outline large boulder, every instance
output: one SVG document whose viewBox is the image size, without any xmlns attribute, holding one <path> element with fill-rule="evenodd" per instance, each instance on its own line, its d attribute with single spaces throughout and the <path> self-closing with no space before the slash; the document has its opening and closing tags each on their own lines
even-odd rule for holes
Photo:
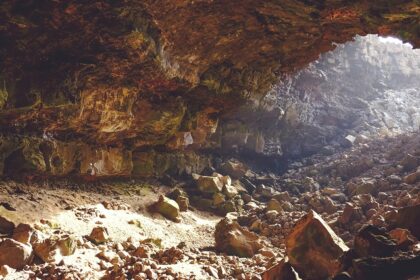
<svg viewBox="0 0 420 280">
<path fill-rule="evenodd" d="M 12 239 L 7 238 L 7 239 L 0 243 L 0 266 L 5 265 L 15 269 L 20 269 L 31 262 L 33 258 L 33 251 L 31 246 L 19 242 Z"/>
<path fill-rule="evenodd" d="M 262 248 L 261 241 L 257 235 L 240 226 L 237 222 L 229 218 L 225 218 L 219 222 L 216 226 L 215 234 L 216 248 L 218 251 L 226 253 L 231 255 L 235 255 L 241 257 L 251 257 L 256 254 L 257 251 Z"/>
<path fill-rule="evenodd" d="M 317 213 L 312 210 L 299 220 L 286 240 L 287 255 L 291 264 L 304 279 L 311 280 L 323 280 L 334 275 L 339 269 L 340 265 L 338 259 L 349 249 L 344 243 Z"/>
<path fill-rule="evenodd" d="M 178 222 L 180 221 L 180 209 L 178 203 L 175 201 L 162 195 L 160 195 L 159 199 L 153 206 L 154 210 L 159 213 L 163 215 L 164 217 L 173 221 Z"/>
</svg>

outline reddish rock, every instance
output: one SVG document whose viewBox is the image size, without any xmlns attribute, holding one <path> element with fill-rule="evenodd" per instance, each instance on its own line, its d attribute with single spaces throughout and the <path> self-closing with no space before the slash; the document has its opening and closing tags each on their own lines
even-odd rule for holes
<svg viewBox="0 0 420 280">
<path fill-rule="evenodd" d="M 287 255 L 291 264 L 304 279 L 313 280 L 323 280 L 334 275 L 339 270 L 340 264 L 338 260 L 341 255 L 349 249 L 344 243 L 333 231 L 321 217 L 315 211 L 311 211 L 299 220 L 289 235 L 286 240 Z"/>
</svg>

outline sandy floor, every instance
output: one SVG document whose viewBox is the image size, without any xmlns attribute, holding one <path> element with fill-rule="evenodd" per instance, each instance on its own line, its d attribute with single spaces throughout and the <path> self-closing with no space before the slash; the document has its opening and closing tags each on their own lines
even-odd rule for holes
<svg viewBox="0 0 420 280">
<path fill-rule="evenodd" d="M 78 237 L 88 235 L 95 226 L 101 225 L 107 228 L 112 241 L 121 242 L 130 237 L 134 240 L 143 240 L 148 238 L 161 239 L 162 247 L 173 247 L 184 241 L 189 248 L 202 248 L 214 245 L 214 229 L 216 224 L 221 218 L 208 213 L 195 210 L 181 213 L 182 223 L 175 223 L 166 219 L 159 214 L 147 212 L 147 207 L 158 199 L 159 194 L 167 192 L 169 188 L 146 185 L 112 183 L 94 187 L 99 191 L 94 192 L 79 186 L 74 188 L 61 188 L 60 185 L 48 184 L 41 185 L 35 184 L 16 184 L 12 182 L 0 182 L 0 214 L 10 219 L 16 223 L 42 224 L 48 224 L 51 230 L 58 229 L 72 234 Z M 98 279 L 101 275 L 98 264 L 99 259 L 94 257 L 98 252 L 98 248 L 76 250 L 76 254 L 64 258 L 65 263 L 69 265 L 76 265 L 78 270 L 83 269 L 90 272 L 91 279 Z M 191 272 L 200 276 L 201 266 L 190 264 L 178 264 L 171 266 L 174 271 L 180 271 L 187 275 Z M 6 279 L 25 279 L 29 277 L 24 273 L 17 273 Z"/>
</svg>

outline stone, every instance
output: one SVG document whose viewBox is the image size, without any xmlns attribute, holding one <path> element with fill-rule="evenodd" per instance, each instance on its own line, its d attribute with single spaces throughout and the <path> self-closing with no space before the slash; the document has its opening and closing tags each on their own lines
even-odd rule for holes
<svg viewBox="0 0 420 280">
<path fill-rule="evenodd" d="M 213 196 L 213 205 L 215 205 L 216 206 L 225 202 L 225 196 L 223 194 L 219 193 L 215 193 Z"/>
<path fill-rule="evenodd" d="M 338 272 L 340 265 L 339 258 L 349 249 L 345 244 L 333 231 L 323 219 L 315 212 L 311 210 L 295 224 L 291 232 L 286 239 L 286 251 L 290 263 L 304 279 L 313 280 L 317 280 L 326 279 L 334 275 Z"/>
<path fill-rule="evenodd" d="M 300 279 L 296 272 L 293 268 L 289 262 L 284 259 L 277 264 L 273 266 L 264 272 L 261 274 L 262 280 L 300 280 Z"/>
<path fill-rule="evenodd" d="M 406 255 L 399 255 L 391 257 L 387 257 L 381 258 L 372 256 L 365 258 L 354 259 L 352 263 L 353 278 L 359 280 L 371 280 L 375 279 L 386 280 L 401 280 L 410 279 L 411 277 L 420 275 L 420 254 L 408 254 Z"/>
<path fill-rule="evenodd" d="M 394 219 L 393 226 L 396 227 L 408 229 L 417 239 L 420 239 L 420 204 L 417 204 L 417 205 L 400 208 Z"/>
<path fill-rule="evenodd" d="M 404 250 L 408 249 L 411 245 L 413 245 L 419 241 L 412 235 L 410 231 L 406 229 L 397 228 L 395 229 L 394 229 L 389 232 L 389 236 L 394 240 L 395 240 L 398 246 L 398 248 Z"/>
<path fill-rule="evenodd" d="M 355 237 L 354 242 L 354 250 L 359 257 L 375 256 L 380 257 L 387 257 L 392 255 L 397 249 L 397 245 L 386 232 L 382 230 L 377 227 L 371 225 L 367 225 L 361 229 Z"/>
<path fill-rule="evenodd" d="M 224 173 L 235 179 L 240 179 L 245 175 L 248 170 L 248 167 L 244 164 L 240 162 L 231 160 L 224 163 L 221 168 Z"/>
<path fill-rule="evenodd" d="M 361 182 L 359 184 L 356 188 L 353 193 L 353 195 L 367 194 L 371 194 L 375 192 L 376 190 L 376 180 L 372 178 L 362 178 Z"/>
<path fill-rule="evenodd" d="M 279 213 L 283 212 L 283 209 L 279 201 L 275 199 L 271 199 L 267 204 L 266 210 L 269 211 L 274 210 L 278 212 Z"/>
<path fill-rule="evenodd" d="M 6 265 L 12 268 L 17 269 L 22 269 L 26 265 L 30 264 L 33 258 L 33 251 L 31 246 L 19 242 L 12 239 L 7 238 L 0 243 L 0 266 Z"/>
<path fill-rule="evenodd" d="M 234 186 L 230 185 L 225 185 L 223 188 L 223 194 L 227 195 L 226 196 L 226 197 L 231 198 L 236 197 L 234 196 L 238 195 L 238 191 Z"/>
<path fill-rule="evenodd" d="M 184 212 L 188 211 L 189 205 L 189 198 L 185 196 L 181 195 L 176 198 L 176 201 L 179 206 L 180 211 Z"/>
<path fill-rule="evenodd" d="M 404 183 L 409 184 L 414 184 L 419 181 L 420 181 L 420 171 L 418 171 L 411 173 L 404 177 Z"/>
<path fill-rule="evenodd" d="M 13 239 L 22 243 L 33 243 L 35 237 L 34 235 L 35 229 L 31 226 L 27 224 L 19 224 L 15 229 L 12 236 Z"/>
<path fill-rule="evenodd" d="M 404 169 L 402 170 L 407 172 L 415 169 L 419 166 L 420 162 L 420 157 L 415 156 L 410 154 L 407 154 L 400 163 L 400 164 L 403 168 Z"/>
<path fill-rule="evenodd" d="M 13 274 L 16 270 L 7 265 L 2 265 L 0 268 L 0 276 L 1 276 L 7 279 L 6 277 L 9 275 Z"/>
<path fill-rule="evenodd" d="M 347 140 L 344 142 L 346 142 L 345 146 L 352 146 L 355 142 L 356 141 L 356 137 L 352 135 L 348 135 L 343 139 Z"/>
<path fill-rule="evenodd" d="M 227 218 L 223 218 L 216 226 L 215 234 L 216 248 L 218 251 L 226 253 L 230 255 L 235 255 L 241 257 L 251 257 L 255 255 L 262 247 L 262 243 L 257 235 L 240 226 L 236 221 Z"/>
<path fill-rule="evenodd" d="M 158 200 L 153 206 L 154 211 L 155 211 L 161 214 L 166 218 L 176 222 L 180 222 L 180 211 L 179 206 L 176 201 L 173 200 L 162 195 L 160 195 Z"/>
<path fill-rule="evenodd" d="M 273 194 L 273 198 L 279 201 L 280 202 L 286 202 L 284 201 L 290 202 L 291 200 L 291 198 L 288 192 L 286 191 L 282 192 L 280 192 L 274 195 Z"/>
<path fill-rule="evenodd" d="M 10 211 L 5 208 L 1 205 L 0 206 L 0 233 L 7 234 L 12 234 L 14 229 L 15 229 L 15 219 L 14 219 L 16 215 L 15 215 L 14 211 Z"/>
<path fill-rule="evenodd" d="M 346 203 L 343 212 L 339 218 L 338 221 L 343 225 L 348 225 L 351 221 L 360 220 L 362 217 L 362 213 L 360 208 L 359 207 L 355 207 L 352 203 Z"/>
<path fill-rule="evenodd" d="M 76 247 L 77 243 L 74 237 L 67 235 L 54 235 L 37 243 L 33 245 L 35 255 L 43 261 L 47 263 L 58 263 L 63 260 L 63 256 L 68 256 L 74 254 Z"/>
<path fill-rule="evenodd" d="M 98 226 L 94 228 L 93 228 L 89 236 L 88 237 L 89 240 L 96 244 L 102 244 L 106 242 L 110 239 L 109 236 L 107 228 L 102 226 Z"/>
<path fill-rule="evenodd" d="M 204 193 L 212 193 L 221 192 L 223 188 L 223 183 L 220 179 L 219 177 L 207 176 L 200 176 L 198 180 L 197 181 L 197 185 L 199 190 Z"/>
</svg>

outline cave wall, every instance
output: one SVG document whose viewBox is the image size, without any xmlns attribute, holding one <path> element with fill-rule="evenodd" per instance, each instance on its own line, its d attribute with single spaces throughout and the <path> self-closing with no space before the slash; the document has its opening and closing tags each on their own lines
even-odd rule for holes
<svg viewBox="0 0 420 280">
<path fill-rule="evenodd" d="M 148 153 L 173 154 L 189 154 L 211 149 L 220 150 L 235 142 L 259 153 L 270 147 L 276 154 L 282 154 L 277 141 L 264 137 L 262 132 L 252 130 L 254 125 L 235 117 L 243 111 L 242 106 L 253 106 L 263 99 L 282 75 L 297 71 L 318 58 L 320 54 L 335 48 L 335 43 L 344 43 L 357 34 L 376 33 L 386 35 L 393 34 L 419 47 L 419 1 L 254 1 L 248 0 L 222 1 L 150 0 L 99 1 L 5 0 L 0 3 L 0 105 L 1 159 L 10 163 L 25 159 L 25 169 L 52 174 L 87 173 L 93 163 L 99 175 L 127 175 L 135 173 L 137 160 L 148 162 Z M 281 121 L 282 109 L 274 105 L 272 110 L 264 110 L 258 119 L 273 124 L 273 117 Z M 202 165 L 198 160 L 192 165 L 200 169 Z"/>
</svg>

